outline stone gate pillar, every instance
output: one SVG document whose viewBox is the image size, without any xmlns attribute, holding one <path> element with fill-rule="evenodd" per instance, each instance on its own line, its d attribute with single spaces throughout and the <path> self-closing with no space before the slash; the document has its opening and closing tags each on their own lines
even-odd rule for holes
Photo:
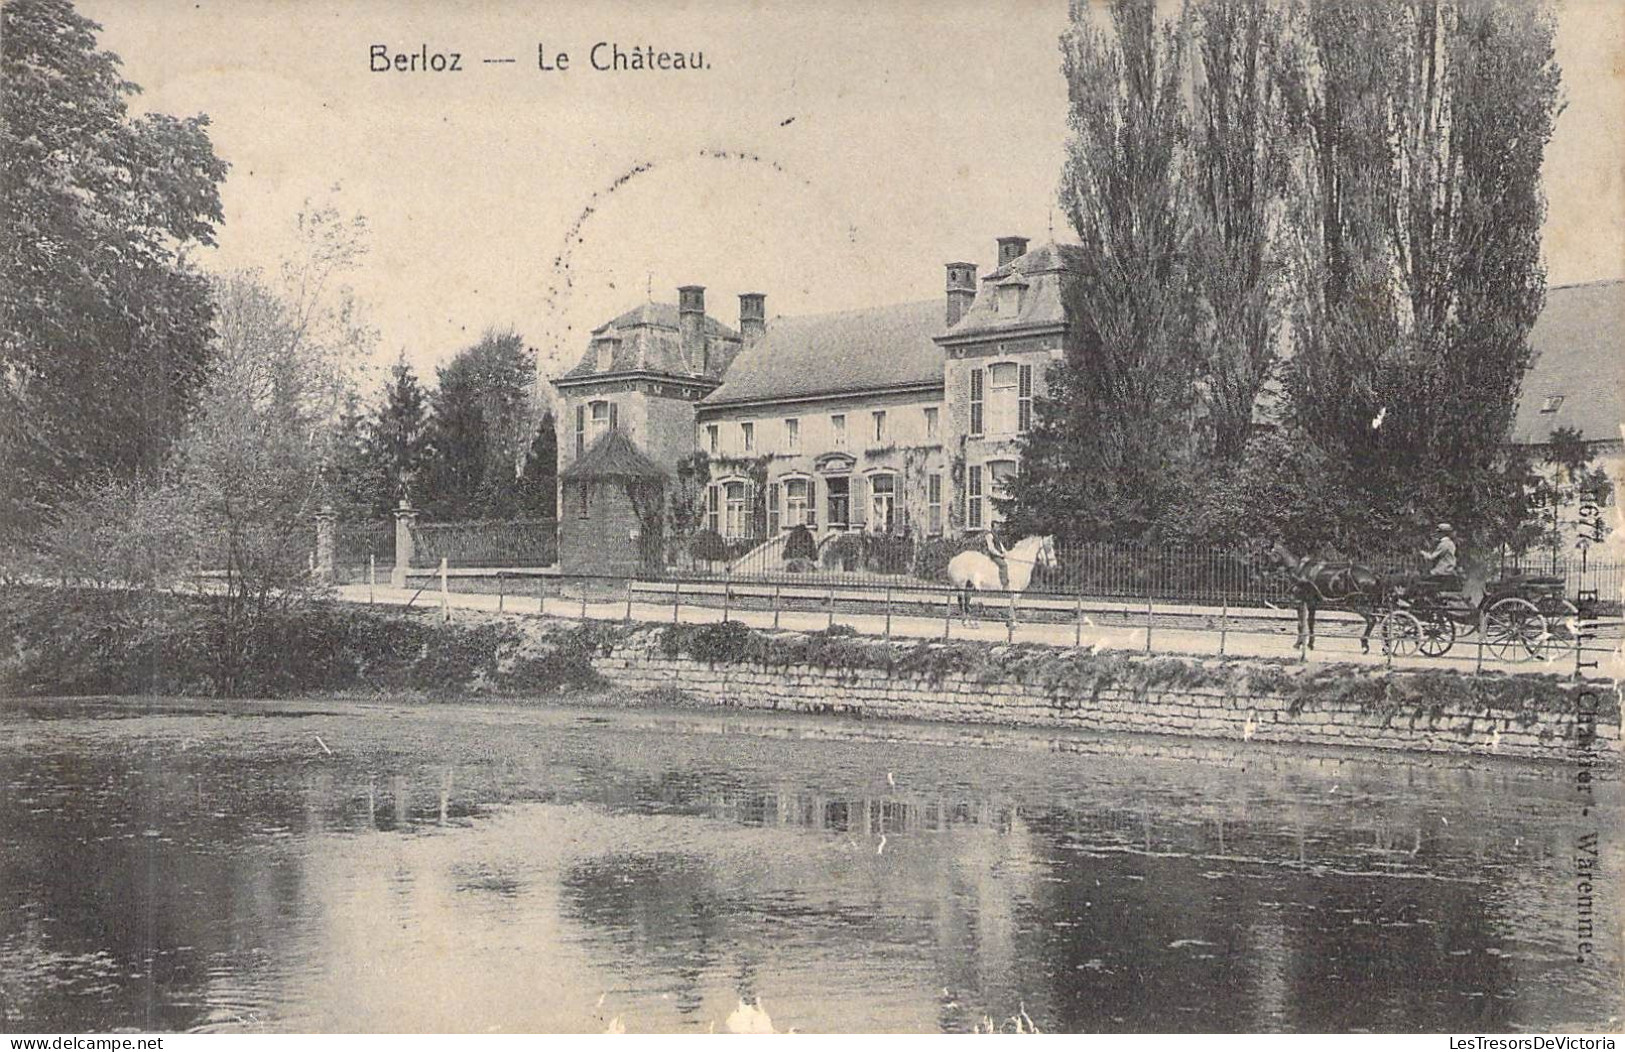
<svg viewBox="0 0 1625 1052">
<path fill-rule="evenodd" d="M 313 568 L 314 575 L 318 581 L 331 582 L 335 577 L 336 549 L 335 533 L 337 517 L 331 506 L 323 506 L 316 516 L 316 543 L 315 564 Z"/>
<path fill-rule="evenodd" d="M 395 563 L 391 575 L 391 586 L 400 589 L 407 588 L 407 572 L 411 567 L 415 552 L 413 531 L 417 514 L 404 497 L 394 513 L 396 522 L 395 549 Z"/>
</svg>

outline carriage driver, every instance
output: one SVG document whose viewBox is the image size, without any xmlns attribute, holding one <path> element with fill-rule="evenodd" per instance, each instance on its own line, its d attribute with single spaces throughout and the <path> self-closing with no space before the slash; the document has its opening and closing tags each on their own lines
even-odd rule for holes
<svg viewBox="0 0 1625 1052">
<path fill-rule="evenodd" d="M 1009 587 L 1008 552 L 997 536 L 995 529 L 991 526 L 983 532 L 983 546 L 985 552 L 997 567 L 1000 575 L 1001 590 L 1007 591 Z"/>
<path fill-rule="evenodd" d="M 1448 523 L 1439 523 L 1436 528 L 1438 537 L 1432 549 L 1420 550 L 1419 555 L 1429 562 L 1428 578 L 1448 590 L 1459 591 L 1461 586 L 1458 564 L 1457 546 L 1453 536 L 1453 527 Z"/>
</svg>

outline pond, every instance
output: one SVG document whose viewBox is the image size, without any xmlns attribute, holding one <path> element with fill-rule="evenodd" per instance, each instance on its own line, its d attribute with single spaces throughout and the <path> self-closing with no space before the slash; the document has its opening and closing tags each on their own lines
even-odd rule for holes
<svg viewBox="0 0 1625 1052">
<path fill-rule="evenodd" d="M 1024 1016 L 1046 1031 L 1488 1031 L 1616 1028 L 1621 987 L 1620 786 L 1609 778 L 1584 800 L 1570 766 L 785 717 L 626 709 L 382 704 L 377 703 L 0 702 L 0 1030 L 437 1031 L 702 1031 L 725 1028 L 743 1000 L 787 1031 L 961 1031 Z M 1579 961 L 1576 856 L 1600 832 L 1592 953 Z"/>
</svg>

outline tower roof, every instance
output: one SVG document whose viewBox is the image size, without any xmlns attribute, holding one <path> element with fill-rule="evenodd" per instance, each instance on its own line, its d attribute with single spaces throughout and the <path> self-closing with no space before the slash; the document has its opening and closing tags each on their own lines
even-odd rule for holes
<svg viewBox="0 0 1625 1052">
<path fill-rule="evenodd" d="M 667 473 L 647 457 L 627 434 L 617 429 L 611 429 L 600 437 L 571 464 L 561 472 L 561 479 L 666 479 Z"/>
</svg>

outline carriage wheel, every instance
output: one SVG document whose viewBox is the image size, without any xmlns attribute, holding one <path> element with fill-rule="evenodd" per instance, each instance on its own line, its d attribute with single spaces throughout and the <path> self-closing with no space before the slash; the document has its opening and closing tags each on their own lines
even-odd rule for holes
<svg viewBox="0 0 1625 1052">
<path fill-rule="evenodd" d="M 1421 620 L 1421 634 L 1418 644 L 1419 651 L 1426 656 L 1437 657 L 1442 656 L 1450 650 L 1456 638 L 1456 623 L 1446 610 L 1431 610 Z"/>
<path fill-rule="evenodd" d="M 1394 610 L 1385 615 L 1381 624 L 1383 653 L 1395 656 L 1408 656 L 1417 653 L 1424 635 L 1424 627 L 1421 621 L 1412 613 L 1402 610 Z"/>
<path fill-rule="evenodd" d="M 1528 600 L 1514 596 L 1499 599 L 1489 607 L 1485 624 L 1485 646 L 1493 656 L 1501 660 L 1519 662 L 1534 658 L 1539 651 L 1545 631 L 1544 619 L 1534 604 Z"/>
<path fill-rule="evenodd" d="M 1543 620 L 1543 632 L 1539 640 L 1538 656 L 1547 661 L 1555 661 L 1572 654 L 1579 641 L 1580 628 L 1578 607 L 1566 599 L 1554 598 L 1540 603 L 1540 610 Z"/>
</svg>

